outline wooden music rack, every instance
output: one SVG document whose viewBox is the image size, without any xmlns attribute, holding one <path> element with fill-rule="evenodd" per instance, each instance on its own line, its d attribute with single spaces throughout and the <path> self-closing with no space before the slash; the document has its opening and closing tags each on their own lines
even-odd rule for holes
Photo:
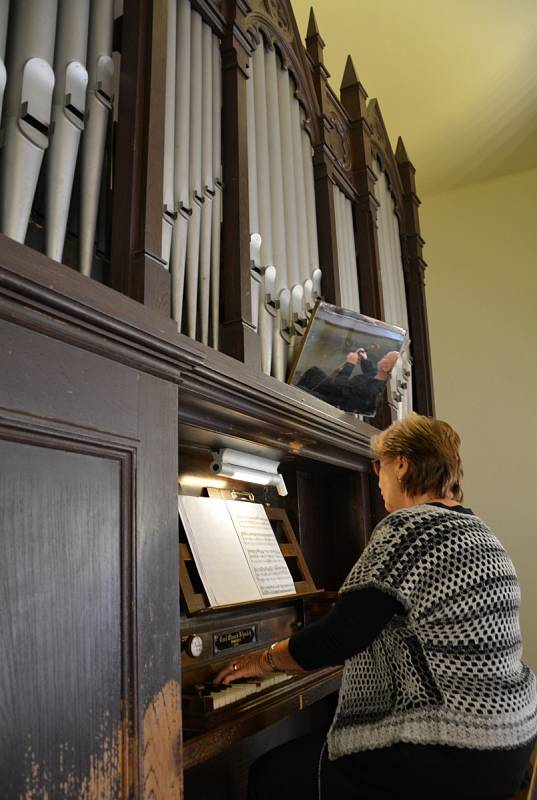
<svg viewBox="0 0 537 800">
<path fill-rule="evenodd" d="M 230 605 L 211 606 L 202 585 L 188 542 L 180 542 L 180 584 L 182 598 L 189 616 L 211 612 L 218 612 L 245 607 L 277 602 L 301 599 L 324 594 L 324 590 L 316 588 L 287 514 L 284 509 L 266 506 L 265 510 L 274 532 L 284 558 L 290 570 L 296 590 L 296 594 L 279 595 L 246 601 Z"/>
</svg>

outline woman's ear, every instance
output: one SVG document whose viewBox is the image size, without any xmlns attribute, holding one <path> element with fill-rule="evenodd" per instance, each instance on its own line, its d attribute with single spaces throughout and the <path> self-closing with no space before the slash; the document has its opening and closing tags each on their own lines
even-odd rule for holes
<svg viewBox="0 0 537 800">
<path fill-rule="evenodd" d="M 400 481 L 407 473 L 409 469 L 409 463 L 408 459 L 404 456 L 400 456 L 398 461 L 397 476 Z"/>
</svg>

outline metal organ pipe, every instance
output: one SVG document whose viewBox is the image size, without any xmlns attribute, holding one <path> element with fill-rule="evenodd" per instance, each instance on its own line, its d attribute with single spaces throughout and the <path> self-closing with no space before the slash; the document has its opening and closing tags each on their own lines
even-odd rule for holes
<svg viewBox="0 0 537 800">
<path fill-rule="evenodd" d="M 199 12 L 191 11 L 191 74 L 190 97 L 190 200 L 192 214 L 188 230 L 187 249 L 186 284 L 187 316 L 187 333 L 191 338 L 196 339 L 198 280 L 201 217 L 201 209 L 204 199 L 202 187 L 202 135 L 203 49 L 202 20 Z"/>
<path fill-rule="evenodd" d="M 190 214 L 190 180 L 189 176 L 190 160 L 190 75 L 191 47 L 191 11 L 190 0 L 178 0 L 177 11 L 177 19 L 175 93 L 174 169 L 174 207 L 178 215 L 173 228 L 171 260 L 172 302 L 172 315 L 181 330 L 187 242 Z"/>
<path fill-rule="evenodd" d="M 6 84 L 7 76 L 5 64 L 5 54 L 7 34 L 7 29 L 9 13 L 10 0 L 0 0 L 0 124 L 2 119 L 2 114 L 3 98 Z"/>
<path fill-rule="evenodd" d="M 397 272 L 398 284 L 399 288 L 398 293 L 400 300 L 401 327 L 408 331 L 409 327 L 403 264 L 402 259 L 399 222 L 397 215 L 393 212 L 392 224 L 393 238 L 396 261 L 401 265 Z M 400 368 L 399 372 L 395 377 L 398 392 L 404 388 L 402 399 L 402 417 L 412 409 L 412 386 L 411 375 L 407 377 L 400 373 L 408 370 L 410 373 L 411 369 L 410 360 L 405 360 Z M 404 381 L 407 387 L 400 387 Z"/>
<path fill-rule="evenodd" d="M 293 159 L 291 97 L 289 89 L 290 83 L 290 77 L 287 69 L 281 67 L 278 71 L 278 92 L 280 119 L 281 145 L 283 160 L 283 199 L 286 228 L 287 285 L 291 288 L 291 319 L 285 317 L 280 304 L 280 324 L 282 328 L 291 326 L 299 331 L 305 318 L 303 298 L 303 289 L 301 282 L 297 233 L 297 206 L 295 172 Z M 292 336 L 287 354 L 287 366 L 291 365 L 296 347 L 296 336 Z M 297 298 L 301 307 L 297 308 Z"/>
<path fill-rule="evenodd" d="M 270 173 L 271 205 L 271 214 L 273 230 L 274 265 L 276 269 L 276 292 L 277 298 L 283 289 L 288 288 L 287 260 L 286 247 L 286 228 L 284 212 L 283 157 L 281 142 L 280 110 L 278 99 L 278 67 L 275 49 L 269 49 L 265 54 L 266 73 L 268 137 Z M 285 342 L 279 334 L 281 323 L 278 309 L 273 321 L 273 373 L 279 380 L 285 380 L 286 364 Z"/>
<path fill-rule="evenodd" d="M 262 238 L 260 255 L 263 272 L 263 279 L 260 292 L 258 323 L 258 331 L 260 339 L 262 370 L 267 374 L 271 374 L 272 354 L 272 317 L 265 303 L 267 293 L 265 285 L 266 269 L 274 267 L 272 237 L 271 194 L 269 156 L 265 68 L 265 55 L 263 42 L 254 51 L 252 62 L 254 98 L 257 182 L 257 202 L 259 225 L 259 232 Z"/>
<path fill-rule="evenodd" d="M 349 273 L 348 244 L 348 234 L 345 217 L 345 199 L 343 194 L 339 189 L 337 190 L 339 223 L 341 230 L 340 234 L 341 252 L 342 257 L 340 263 L 340 277 L 343 276 L 343 286 L 345 293 L 345 304 L 350 301 Z"/>
<path fill-rule="evenodd" d="M 344 239 L 346 254 L 347 287 L 349 308 L 359 311 L 359 303 L 356 294 L 356 278 L 353 274 L 353 266 L 355 269 L 355 259 L 353 259 L 353 251 L 355 252 L 353 229 L 352 223 L 350 201 L 343 193 L 341 199 L 344 233 Z"/>
<path fill-rule="evenodd" d="M 296 210 L 296 234 L 299 256 L 299 269 L 300 281 L 303 282 L 311 277 L 307 215 L 305 201 L 305 187 L 304 164 L 302 152 L 301 114 L 299 104 L 295 97 L 295 86 L 290 79 L 289 83 L 292 137 L 291 142 L 294 167 Z"/>
<path fill-rule="evenodd" d="M 211 314 L 212 346 L 218 349 L 219 313 L 220 265 L 220 254 L 222 207 L 222 194 L 223 190 L 222 181 L 221 136 L 222 88 L 220 47 L 218 38 L 212 35 L 212 64 L 213 80 L 212 129 L 213 133 L 212 148 L 214 191 L 211 237 Z"/>
<path fill-rule="evenodd" d="M 174 170 L 174 191 L 175 201 L 181 208 L 190 209 L 189 174 L 190 111 L 191 49 L 191 6 L 189 0 L 178 0 L 177 11 L 176 83 L 175 100 L 175 147 Z"/>
<path fill-rule="evenodd" d="M 113 21 L 114 5 L 113 0 L 92 0 L 91 4 L 88 51 L 88 85 L 87 102 L 88 116 L 82 141 L 80 208 L 79 261 L 81 273 L 89 276 L 91 272 L 105 146 L 109 114 L 112 108 L 114 67 L 111 55 L 112 49 Z"/>
<path fill-rule="evenodd" d="M 52 112 L 53 130 L 48 156 L 46 184 L 45 231 L 47 255 L 58 261 L 62 260 L 74 176 L 81 134 L 84 128 L 88 75 L 85 67 L 87 51 L 90 1 L 84 0 L 74 4 L 71 0 L 60 0 L 58 12 L 58 26 L 54 67 L 56 79 L 54 91 Z"/>
<path fill-rule="evenodd" d="M 252 71 L 252 59 L 249 59 L 249 77 L 246 83 L 247 105 L 247 132 L 248 166 L 249 206 L 249 226 L 251 241 L 253 236 L 258 235 L 259 227 L 257 171 L 256 143 L 255 128 L 255 109 L 254 86 Z M 258 258 L 258 264 L 254 259 L 250 259 L 254 265 L 252 272 L 251 289 L 251 306 L 252 324 L 257 330 L 259 317 L 260 282 L 262 278 L 258 270 L 262 264 Z"/>
<path fill-rule="evenodd" d="M 4 120 L 5 143 L 3 153 L 0 186 L 0 228 L 4 233 L 20 242 L 24 242 L 44 152 L 49 143 L 52 99 L 54 84 L 54 75 L 51 64 L 53 60 L 57 10 L 57 0 L 17 0 L 11 10 L 11 41 L 7 71 L 8 76 Z"/>
<path fill-rule="evenodd" d="M 287 70 L 279 67 L 277 76 L 278 88 L 278 98 L 280 122 L 281 147 L 283 174 L 283 207 L 287 234 L 285 238 L 286 250 L 287 278 L 287 285 L 291 287 L 300 282 L 298 241 L 296 237 L 297 223 L 297 208 L 292 143 L 291 100 L 289 89 L 289 75 Z"/>
<path fill-rule="evenodd" d="M 345 281 L 346 275 L 343 262 L 344 260 L 344 255 L 342 237 L 342 225 L 339 199 L 340 191 L 334 184 L 333 188 L 334 208 L 335 218 L 336 238 L 340 289 L 341 303 L 344 307 L 346 296 L 346 288 Z"/>
<path fill-rule="evenodd" d="M 166 69 L 166 87 L 165 110 L 164 143 L 163 199 L 162 246 L 161 254 L 164 262 L 169 267 L 174 222 L 176 214 L 174 198 L 174 152 L 175 106 L 175 82 L 177 27 L 177 0 L 168 0 L 168 18 Z"/>
<path fill-rule="evenodd" d="M 375 196 L 379 204 L 377 211 L 377 229 L 379 232 L 378 241 L 380 268 L 380 279 L 383 301 L 385 320 L 389 321 L 392 314 L 392 309 L 388 306 L 391 301 L 392 292 L 388 285 L 389 274 L 387 274 L 384 266 L 387 262 L 387 256 L 384 237 L 380 235 L 380 230 L 384 228 L 383 219 L 383 212 L 379 195 L 380 192 L 379 183 L 380 170 L 378 169 L 376 159 L 373 162 L 373 170 L 377 179 L 374 190 Z"/>
<path fill-rule="evenodd" d="M 214 195 L 213 158 L 212 138 L 213 104 L 212 33 L 210 28 L 204 24 L 202 34 L 202 83 L 203 87 L 202 104 L 202 185 L 204 196 L 204 201 L 201 213 L 201 235 L 199 259 L 199 290 L 201 342 L 208 345 L 209 323 L 211 250 L 212 214 L 212 203 Z"/>
<path fill-rule="evenodd" d="M 356 247 L 354 232 L 352 206 L 352 202 L 344 196 L 343 200 L 346 220 L 346 229 L 347 233 L 346 238 L 348 250 L 349 300 L 350 303 L 349 308 L 358 311 L 360 310 Z"/>
<path fill-rule="evenodd" d="M 341 306 L 359 312 L 359 293 L 357 263 L 352 210 L 352 202 L 337 185 L 333 185 L 333 191 L 335 214 L 338 260 Z"/>
<path fill-rule="evenodd" d="M 305 301 L 309 304 L 307 310 L 311 310 L 315 299 L 314 295 L 313 276 L 311 269 L 310 245 L 308 231 L 307 212 L 305 200 L 306 182 L 304 171 L 305 167 L 302 151 L 302 138 L 300 109 L 293 92 L 292 112 L 293 122 L 292 140 L 293 156 L 295 168 L 295 192 L 297 207 L 297 238 L 299 250 L 299 272 L 300 280 L 305 289 Z"/>
<path fill-rule="evenodd" d="M 319 262 L 317 232 L 314 182 L 313 178 L 312 155 L 312 149 L 310 139 L 304 128 L 302 131 L 302 147 L 304 167 L 306 207 L 307 223 L 310 259 L 310 272 L 312 273 L 319 268 Z"/>
<path fill-rule="evenodd" d="M 280 113 L 278 100 L 277 73 L 278 67 L 275 49 L 270 49 L 265 52 L 266 98 L 267 112 L 268 147 L 270 174 L 270 206 L 273 236 L 273 244 L 274 264 L 277 270 L 277 288 L 278 292 L 287 285 L 286 232 L 284 212 L 284 193 L 280 120 Z"/>
</svg>

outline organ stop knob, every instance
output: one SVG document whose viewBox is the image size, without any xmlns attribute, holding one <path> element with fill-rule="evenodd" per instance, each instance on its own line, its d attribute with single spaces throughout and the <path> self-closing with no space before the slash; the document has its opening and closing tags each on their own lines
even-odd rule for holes
<svg viewBox="0 0 537 800">
<path fill-rule="evenodd" d="M 189 636 L 182 641 L 183 648 L 190 657 L 197 658 L 202 654 L 203 650 L 203 643 L 202 638 L 198 635 L 193 634 Z"/>
</svg>

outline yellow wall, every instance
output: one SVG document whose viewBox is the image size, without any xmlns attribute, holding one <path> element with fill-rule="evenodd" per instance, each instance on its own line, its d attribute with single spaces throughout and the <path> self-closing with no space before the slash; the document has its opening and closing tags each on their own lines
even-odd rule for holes
<svg viewBox="0 0 537 800">
<path fill-rule="evenodd" d="M 423 253 L 427 262 L 426 283 L 437 416 L 450 422 L 462 435 L 466 501 L 490 525 L 513 558 L 522 588 L 522 621 L 525 661 L 537 670 L 537 169 L 473 185 L 424 199 L 420 211 L 421 231 L 427 243 Z"/>
</svg>

